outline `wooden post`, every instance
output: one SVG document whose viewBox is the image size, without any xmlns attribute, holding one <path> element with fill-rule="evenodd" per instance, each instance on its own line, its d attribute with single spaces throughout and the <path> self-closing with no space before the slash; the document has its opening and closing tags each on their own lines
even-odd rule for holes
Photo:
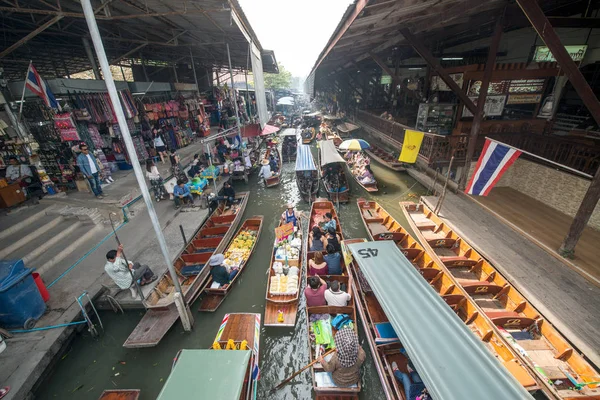
<svg viewBox="0 0 600 400">
<path fill-rule="evenodd" d="M 475 105 L 464 92 L 441 66 L 437 60 L 419 39 L 417 39 L 408 29 L 404 28 L 400 30 L 400 32 L 427 63 L 432 69 L 438 73 L 440 77 L 460 99 L 473 115 L 477 115 L 477 108 Z"/>
<path fill-rule="evenodd" d="M 503 27 L 503 14 L 498 19 L 496 23 L 494 34 L 489 50 L 477 103 L 477 112 L 474 116 L 471 127 L 470 137 L 468 141 L 467 151 L 465 161 L 465 165 L 459 181 L 458 187 L 461 191 L 465 189 L 471 162 L 474 154 L 481 123 L 484 117 L 484 109 L 491 77 L 495 66 L 496 56 L 502 35 Z"/>
<path fill-rule="evenodd" d="M 538 3 L 534 0 L 517 0 L 517 2 L 537 32 L 549 49 L 594 119 L 600 126 L 600 103 L 575 63 L 571 58 Z M 559 249 L 559 253 L 567 258 L 574 255 L 575 247 L 587 224 L 595 207 L 600 199 L 600 168 L 595 174 L 575 216 L 568 233 Z"/>
</svg>

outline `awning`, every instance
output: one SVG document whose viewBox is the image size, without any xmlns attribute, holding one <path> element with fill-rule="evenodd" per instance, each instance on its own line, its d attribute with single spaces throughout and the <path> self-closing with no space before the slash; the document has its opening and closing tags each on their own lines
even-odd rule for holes
<svg viewBox="0 0 600 400">
<path fill-rule="evenodd" d="M 239 399 L 241 394 L 251 354 L 251 350 L 182 350 L 174 367 L 156 400 L 205 399 Z"/>
<path fill-rule="evenodd" d="M 267 124 L 262 131 L 261 136 L 264 136 L 272 134 L 278 132 L 280 128 Z"/>
<path fill-rule="evenodd" d="M 287 128 L 279 135 L 282 136 L 295 136 L 297 135 L 296 130 L 295 128 Z"/>
<path fill-rule="evenodd" d="M 253 137 L 259 136 L 261 133 L 260 124 L 249 124 L 242 127 L 241 126 L 242 137 L 248 138 Z"/>
<path fill-rule="evenodd" d="M 339 163 L 337 162 L 345 163 L 345 161 L 339 154 L 335 147 L 333 140 L 319 141 L 320 162 L 321 166 L 332 163 Z"/>
<path fill-rule="evenodd" d="M 348 246 L 391 323 L 395 331 L 431 395 L 435 399 L 483 399 L 492 400 L 515 399 L 533 399 L 529 394 L 458 317 L 404 256 L 392 240 L 352 244 Z"/>
<path fill-rule="evenodd" d="M 360 127 L 351 123 L 345 122 L 347 123 L 343 123 L 336 126 L 337 129 L 342 132 L 347 133 L 351 132 L 360 128 Z"/>
<path fill-rule="evenodd" d="M 297 148 L 297 152 L 295 170 L 298 171 L 311 170 L 316 170 L 316 165 L 315 167 L 314 159 L 312 155 L 311 150 L 309 145 L 299 144 Z"/>
</svg>

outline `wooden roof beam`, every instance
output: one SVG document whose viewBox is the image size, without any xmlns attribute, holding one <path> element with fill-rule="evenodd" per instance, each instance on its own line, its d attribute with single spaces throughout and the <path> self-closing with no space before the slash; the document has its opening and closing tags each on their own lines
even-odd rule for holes
<svg viewBox="0 0 600 400">
<path fill-rule="evenodd" d="M 400 85 L 402 89 L 406 91 L 409 95 L 417 100 L 421 99 L 419 95 L 415 91 L 411 90 L 407 87 L 399 76 L 395 75 L 395 73 L 387 66 L 383 60 L 382 60 L 376 55 L 370 52 L 369 55 L 377 64 L 380 68 L 386 72 L 386 74 L 391 76 L 393 81 L 393 85 Z"/>
<path fill-rule="evenodd" d="M 476 115 L 477 111 L 477 107 L 475 105 L 466 94 L 454 81 L 445 70 L 441 66 L 439 62 L 431 53 L 420 40 L 415 37 L 408 29 L 404 28 L 400 30 L 400 31 L 405 38 L 429 65 L 432 69 L 438 73 L 440 77 L 460 99 L 473 115 Z"/>
<path fill-rule="evenodd" d="M 12 45 L 0 52 L 0 59 L 1 59 L 29 41 L 30 40 L 45 30 L 59 21 L 64 17 L 59 15 L 58 15 L 46 22 Z"/>
<path fill-rule="evenodd" d="M 145 13 L 139 14 L 129 14 L 114 16 L 110 16 L 96 15 L 96 19 L 102 21 L 102 20 L 109 21 L 134 19 L 143 18 L 150 18 L 174 16 L 193 15 L 204 15 L 210 12 L 221 12 L 230 11 L 229 7 L 221 9 L 214 9 L 208 10 L 204 9 L 196 10 L 186 10 L 166 12 Z M 40 15 L 50 15 L 84 19 L 85 17 L 83 13 L 67 12 L 55 10 L 33 9 L 17 7 L 12 7 L 0 6 L 0 11 L 16 13 Z"/>
</svg>

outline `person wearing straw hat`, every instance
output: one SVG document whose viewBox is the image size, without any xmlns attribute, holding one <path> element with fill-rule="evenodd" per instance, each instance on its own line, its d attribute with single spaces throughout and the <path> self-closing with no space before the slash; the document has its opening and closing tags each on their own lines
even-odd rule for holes
<svg viewBox="0 0 600 400">
<path fill-rule="evenodd" d="M 263 159 L 261 163 L 263 165 L 262 166 L 259 172 L 259 177 L 263 177 L 264 179 L 268 179 L 272 177 L 272 172 L 269 164 L 269 160 L 267 159 Z"/>
<path fill-rule="evenodd" d="M 294 209 L 294 205 L 292 202 L 288 202 L 286 208 L 286 210 L 282 213 L 281 218 L 281 222 L 282 224 L 293 223 L 294 227 L 298 226 L 298 221 L 302 213 L 297 211 Z"/>
<path fill-rule="evenodd" d="M 322 356 L 318 359 L 326 372 L 330 372 L 334 383 L 339 387 L 349 387 L 358 384 L 360 377 L 360 368 L 366 358 L 366 354 L 359 344 L 358 337 L 355 331 L 350 326 L 345 326 L 336 333 L 335 338 L 336 351 L 328 361 Z"/>
<path fill-rule="evenodd" d="M 210 267 L 210 273 L 213 281 L 218 283 L 222 287 L 226 287 L 235 276 L 238 272 L 239 268 L 232 268 L 230 272 L 224 265 L 225 258 L 223 254 L 219 253 L 213 255 L 209 258 L 208 263 Z"/>
</svg>

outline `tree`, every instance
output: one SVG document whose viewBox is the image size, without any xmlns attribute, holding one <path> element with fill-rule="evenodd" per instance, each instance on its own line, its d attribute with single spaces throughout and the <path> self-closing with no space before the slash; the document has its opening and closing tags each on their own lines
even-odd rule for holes
<svg viewBox="0 0 600 400">
<path fill-rule="evenodd" d="M 291 88 L 292 80 L 292 76 L 291 72 L 287 71 L 284 66 L 280 63 L 278 63 L 279 74 L 265 73 L 264 76 L 265 89 L 287 89 Z"/>
</svg>

